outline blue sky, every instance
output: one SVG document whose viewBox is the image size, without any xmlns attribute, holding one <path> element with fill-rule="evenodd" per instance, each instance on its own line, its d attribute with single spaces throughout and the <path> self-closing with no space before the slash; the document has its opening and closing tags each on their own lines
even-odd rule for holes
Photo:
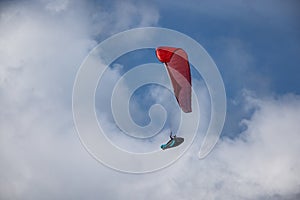
<svg viewBox="0 0 300 200">
<path fill-rule="evenodd" d="M 173 199 L 299 199 L 300 181 L 299 177 L 300 169 L 299 151 L 300 75 L 300 45 L 299 2 L 290 0 L 284 1 L 275 0 L 253 1 L 232 0 L 228 1 L 133 1 L 108 1 L 28 0 L 26 1 L 0 1 L 0 8 L 0 199 L 166 199 L 173 195 Z M 87 54 L 100 42 L 116 33 L 133 28 L 150 26 L 163 27 L 184 33 L 199 42 L 211 56 L 218 67 L 224 81 L 227 97 L 227 116 L 221 138 L 216 147 L 206 159 L 200 160 L 195 156 L 199 148 L 197 141 L 179 160 L 169 167 L 149 174 L 135 175 L 118 172 L 99 163 L 84 149 L 77 135 L 72 116 L 72 91 L 77 71 Z M 146 151 L 154 149 L 167 139 L 165 132 L 152 140 L 138 143 L 120 132 L 113 122 L 108 108 L 112 85 L 121 77 L 125 70 L 141 62 L 147 62 L 156 60 L 150 49 L 133 53 L 137 57 L 133 63 L 129 53 L 116 61 L 116 65 L 107 70 L 107 76 L 103 81 L 107 87 L 99 88 L 96 99 L 103 106 L 98 113 L 99 120 L 103 120 L 106 129 L 111 132 L 110 139 L 122 147 L 134 151 Z M 143 124 L 148 107 L 156 100 L 169 108 L 164 99 L 172 99 L 171 93 L 158 87 L 147 87 L 136 93 L 133 98 L 132 111 L 137 122 Z M 202 106 L 208 105 L 205 85 L 200 81 L 193 85 L 203 97 Z M 201 80 L 194 72 L 194 79 Z M 147 98 L 147 102 L 139 102 Z"/>
<path fill-rule="evenodd" d="M 220 57 L 223 55 L 231 40 L 239 42 L 245 52 L 252 58 L 251 69 L 252 73 L 256 73 L 266 78 L 272 79 L 270 84 L 270 89 L 280 93 L 292 92 L 299 93 L 299 89 L 296 85 L 298 80 L 297 75 L 297 65 L 299 62 L 299 58 L 296 54 L 299 50 L 299 24 L 297 20 L 299 16 L 297 12 L 298 4 L 294 1 L 288 1 L 284 2 L 278 1 L 267 1 L 260 3 L 251 2 L 247 4 L 242 1 L 225 3 L 204 1 L 197 6 L 197 2 L 190 5 L 187 3 L 179 3 L 169 7 L 166 5 L 161 6 L 161 19 L 159 23 L 165 27 L 181 31 L 189 35 L 199 41 L 213 57 L 223 75 L 233 63 L 224 63 L 224 58 Z M 252 87 L 248 82 L 247 87 Z M 282 74 L 288 74 L 288 76 L 282 76 Z M 193 4 L 196 4 L 192 10 Z M 225 76 L 225 82 L 227 77 Z"/>
<path fill-rule="evenodd" d="M 296 1 L 272 1 L 246 3 L 242 1 L 231 1 L 227 3 L 202 1 L 198 3 L 193 2 L 189 3 L 174 3 L 176 4 L 168 7 L 168 2 L 160 7 L 162 17 L 159 23 L 163 26 L 183 32 L 196 39 L 199 43 L 203 45 L 213 58 L 219 68 L 224 80 L 228 98 L 228 108 L 231 115 L 229 113 L 223 134 L 231 136 L 235 134 L 240 130 L 237 126 L 237 119 L 230 120 L 235 114 L 239 117 L 243 115 L 247 116 L 247 113 L 241 113 L 241 107 L 232 104 L 231 100 L 238 98 L 244 88 L 254 91 L 258 96 L 283 94 L 290 93 L 299 94 L 299 56 L 296 55 L 299 50 L 299 24 L 296 20 L 300 17 L 297 12 L 298 4 Z"/>
</svg>

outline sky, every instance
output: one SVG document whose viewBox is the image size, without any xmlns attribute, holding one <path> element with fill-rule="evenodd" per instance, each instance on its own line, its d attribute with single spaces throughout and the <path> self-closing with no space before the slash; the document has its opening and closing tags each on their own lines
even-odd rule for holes
<svg viewBox="0 0 300 200">
<path fill-rule="evenodd" d="M 240 0 L 216 1 L 193 0 L 181 1 L 137 1 L 131 0 L 125 1 L 37 0 L 13 1 L 5 0 L 0 2 L 0 199 L 141 199 L 146 200 L 171 198 L 192 200 L 197 199 L 288 199 L 292 200 L 300 198 L 300 160 L 298 155 L 300 150 L 299 126 L 300 116 L 300 56 L 300 44 L 299 3 L 295 0 L 285 0 L 246 1 Z M 167 28 L 184 33 L 202 45 L 217 65 L 224 82 L 227 98 L 227 109 L 226 118 L 221 137 L 213 151 L 205 159 L 199 160 L 197 154 L 202 137 L 197 137 L 195 142 L 181 158 L 168 167 L 152 173 L 140 174 L 123 173 L 109 168 L 95 160 L 86 150 L 79 139 L 73 119 L 72 106 L 72 92 L 77 72 L 88 53 L 101 42 L 114 34 L 133 28 L 150 26 Z M 96 96 L 97 117 L 111 133 L 108 137 L 121 147 L 136 152 L 145 152 L 157 149 L 161 143 L 167 140 L 167 127 L 151 141 L 147 140 L 139 142 L 121 133 L 113 121 L 109 106 L 112 87 L 126 71 L 142 61 L 146 63 L 155 60 L 150 50 L 132 52 L 136 59 L 132 64 L 131 54 L 122 56 L 107 70 L 103 80 L 105 87 L 98 86 Z M 148 121 L 147 112 L 152 103 L 161 103 L 169 113 L 176 104 L 170 92 L 156 85 L 148 86 L 134 93 L 130 110 L 137 124 L 145 125 Z M 193 86 L 197 91 L 204 114 L 201 123 L 206 124 L 209 119 L 209 100 L 207 90 L 200 75 L 193 72 Z"/>
</svg>

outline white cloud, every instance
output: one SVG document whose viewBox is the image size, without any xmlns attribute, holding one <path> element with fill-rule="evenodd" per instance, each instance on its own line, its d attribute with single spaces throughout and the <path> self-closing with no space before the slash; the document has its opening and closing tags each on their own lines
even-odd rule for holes
<svg viewBox="0 0 300 200">
<path fill-rule="evenodd" d="M 300 127 L 298 122 L 300 119 L 299 115 L 300 111 L 300 100 L 299 96 L 289 95 L 277 98 L 261 99 L 249 98 L 249 104 L 257 109 L 250 120 L 243 121 L 247 126 L 247 130 L 243 132 L 241 136 L 233 141 L 226 140 L 221 143 L 217 154 L 228 168 L 231 173 L 240 181 L 239 186 L 241 196 L 245 194 L 249 198 L 257 198 L 264 195 L 269 196 L 278 194 L 283 196 L 299 192 L 300 182 L 298 175 L 300 172 L 300 161 L 297 157 L 297 153 L 300 149 L 300 141 L 297 133 Z M 247 195 L 247 191 L 252 192 Z"/>
<path fill-rule="evenodd" d="M 152 25 L 156 23 L 159 15 L 155 8 L 132 2 L 117 4 L 111 10 L 98 12 L 81 1 L 57 1 L 53 3 L 45 1 L 41 3 L 23 3 L 11 4 L 1 9 L 0 28 L 0 155 L 1 162 L 0 171 L 0 199 L 167 199 L 228 199 L 291 198 L 299 192 L 300 182 L 298 177 L 300 173 L 300 162 L 297 156 L 300 146 L 298 133 L 300 129 L 299 125 L 300 101 L 299 96 L 291 95 L 269 99 L 249 98 L 246 106 L 256 109 L 251 119 L 243 121 L 247 128 L 240 137 L 233 140 L 223 139 L 206 160 L 198 160 L 195 153 L 199 149 L 195 144 L 186 155 L 172 166 L 159 172 L 142 175 L 133 175 L 118 173 L 103 166 L 91 158 L 81 145 L 74 130 L 71 111 L 71 93 L 76 71 L 89 50 L 96 44 L 95 36 L 103 37 L 117 31 L 135 26 Z M 122 8 L 128 8 L 128 13 L 122 14 Z"/>
<path fill-rule="evenodd" d="M 149 26 L 156 23 L 158 13 L 150 6 L 145 15 L 140 11 L 136 21 L 126 20 L 133 17 L 137 12 L 130 12 L 125 16 L 117 12 L 120 8 L 117 4 L 110 10 L 105 10 L 100 6 L 95 8 L 84 1 L 28 1 L 24 2 L 1 2 L 0 35 L 0 143 L 1 148 L 0 153 L 1 164 L 0 177 L 0 199 L 71 199 L 98 196 L 109 197 L 110 193 L 101 194 L 111 183 L 104 184 L 100 182 L 101 176 L 107 172 L 113 173 L 92 159 L 83 148 L 78 139 L 72 122 L 71 101 L 71 94 L 76 72 L 80 64 L 91 48 L 97 44 L 96 38 L 108 36 L 113 32 L 141 25 Z M 122 19 L 122 23 L 116 25 L 105 19 L 110 14 L 109 19 L 116 22 Z M 132 2 L 128 2 L 132 9 L 139 10 L 137 5 Z M 153 20 L 149 15 L 153 11 Z M 94 180 L 94 173 L 98 175 Z"/>
<path fill-rule="evenodd" d="M 45 7 L 46 7 L 46 9 L 57 12 L 60 12 L 66 10 L 69 3 L 69 1 L 67 0 L 55 0 L 53 1 L 48 1 Z"/>
<path fill-rule="evenodd" d="M 117 17 L 113 18 L 111 18 L 115 20 L 113 21 L 115 24 L 115 29 L 122 30 L 128 28 L 128 24 L 131 24 L 132 22 L 137 23 L 138 26 L 148 26 L 152 24 L 157 24 L 159 17 L 158 11 L 148 4 L 143 3 L 139 3 L 139 1 L 128 3 L 128 1 L 118 1 L 116 5 L 116 10 L 109 15 L 116 15 Z"/>
<path fill-rule="evenodd" d="M 300 161 L 297 155 L 300 150 L 299 130 L 300 97 L 293 95 L 288 95 L 281 97 L 265 99 L 254 98 L 247 95 L 248 103 L 244 106 L 255 108 L 255 111 L 251 119 L 244 121 L 247 125 L 247 130 L 244 131 L 239 138 L 232 140 L 224 138 L 207 158 L 203 160 L 198 160 L 196 156 L 198 148 L 193 148 L 181 159 L 169 168 L 154 174 L 149 174 L 141 177 L 141 180 L 137 180 L 130 182 L 129 188 L 134 188 L 139 185 L 138 189 L 131 189 L 128 195 L 136 194 L 140 199 L 164 199 L 172 196 L 172 199 L 285 199 L 295 199 L 299 196 L 300 180 L 298 176 L 300 172 Z"/>
</svg>

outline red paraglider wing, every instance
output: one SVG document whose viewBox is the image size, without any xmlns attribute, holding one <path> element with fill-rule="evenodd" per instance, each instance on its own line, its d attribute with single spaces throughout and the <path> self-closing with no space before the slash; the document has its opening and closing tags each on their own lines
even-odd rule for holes
<svg viewBox="0 0 300 200">
<path fill-rule="evenodd" d="M 158 59 L 162 62 L 165 63 L 167 69 L 173 86 L 175 96 L 179 105 L 183 111 L 187 113 L 192 111 L 191 106 L 191 79 L 190 66 L 188 61 L 188 57 L 186 53 L 183 49 L 179 48 L 169 47 L 158 47 L 156 50 L 156 54 Z"/>
</svg>

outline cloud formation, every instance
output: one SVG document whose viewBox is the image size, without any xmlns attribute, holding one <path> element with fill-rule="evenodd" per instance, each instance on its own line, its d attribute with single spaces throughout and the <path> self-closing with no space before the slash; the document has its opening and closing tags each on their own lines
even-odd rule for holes
<svg viewBox="0 0 300 200">
<path fill-rule="evenodd" d="M 297 199 L 299 196 L 300 181 L 298 177 L 300 170 L 300 160 L 296 157 L 299 151 L 300 143 L 298 139 L 300 102 L 300 97 L 292 94 L 283 96 L 271 97 L 263 99 L 254 96 L 251 92 L 247 91 L 244 95 L 245 100 L 244 109 L 254 109 L 253 117 L 240 121 L 246 126 L 246 130 L 242 132 L 240 136 L 234 139 L 224 138 L 220 141 L 212 153 L 205 160 L 198 160 L 196 155 L 197 149 L 196 145 L 191 148 L 184 157 L 179 160 L 172 166 L 159 172 L 137 176 L 127 176 L 123 179 L 119 179 L 118 185 L 118 194 L 111 199 L 118 199 L 120 196 L 129 198 L 152 199 L 163 199 L 168 198 L 171 194 L 173 199 L 288 199 Z"/>
<path fill-rule="evenodd" d="M 276 97 L 260 98 L 246 92 L 243 108 L 254 110 L 251 118 L 240 121 L 246 128 L 239 137 L 232 140 L 225 137 L 207 159 L 199 161 L 196 155 L 197 145 L 193 146 L 184 157 L 168 168 L 158 172 L 136 176 L 119 173 L 105 167 L 97 162 L 84 150 L 77 137 L 72 120 L 71 105 L 71 97 L 72 87 L 78 67 L 88 52 L 97 44 L 98 40 L 116 32 L 132 27 L 154 25 L 158 22 L 159 14 L 154 6 L 132 1 L 113 1 L 108 10 L 100 4 L 92 5 L 79 1 L 66 1 L 33 1 L 2 3 L 1 7 L 0 30 L 0 104 L 0 199 L 165 199 L 172 195 L 176 199 L 298 199 L 300 188 L 300 162 L 298 156 L 300 149 L 299 132 L 300 97 L 292 94 Z"/>
<path fill-rule="evenodd" d="M 72 120 L 71 101 L 72 86 L 74 81 L 76 72 L 82 61 L 89 51 L 97 44 L 97 40 L 114 32 L 142 25 L 153 25 L 158 20 L 158 14 L 153 7 L 149 6 L 139 9 L 139 4 L 129 2 L 119 5 L 116 1 L 110 10 L 103 11 L 102 4 L 91 5 L 81 1 L 27 1 L 23 2 L 1 2 L 0 35 L 0 99 L 1 111 L 0 118 L 1 168 L 0 193 L 1 199 L 58 199 L 83 197 L 87 191 L 78 193 L 73 192 L 88 184 L 103 187 L 100 191 L 104 190 L 104 185 L 98 179 L 94 184 L 90 182 L 94 172 L 89 166 L 97 170 L 98 163 L 93 160 L 83 149 L 77 137 Z M 120 15 L 121 6 L 127 6 L 132 9 L 126 16 Z M 83 184 L 79 181 L 83 175 L 89 183 Z M 139 11 L 139 17 L 134 21 L 130 20 Z M 85 176 L 83 172 L 93 171 L 90 175 Z M 118 24 L 111 23 L 112 21 L 124 21 Z M 73 166 L 80 166 L 74 170 Z M 89 191 L 89 186 L 85 186 Z"/>
</svg>

